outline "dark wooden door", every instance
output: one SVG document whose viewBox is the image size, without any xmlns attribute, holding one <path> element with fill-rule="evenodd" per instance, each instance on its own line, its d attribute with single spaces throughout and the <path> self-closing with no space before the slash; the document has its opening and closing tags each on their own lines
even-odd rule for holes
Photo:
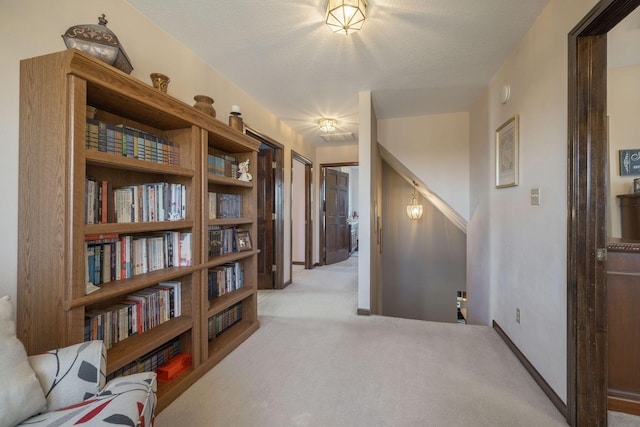
<svg viewBox="0 0 640 427">
<path fill-rule="evenodd" d="M 305 163 L 305 269 L 309 269 L 313 268 L 313 255 L 312 234 L 313 226 L 311 212 L 311 196 L 312 174 L 312 167 L 310 163 Z"/>
<path fill-rule="evenodd" d="M 273 190 L 273 171 L 272 167 L 273 153 L 272 149 L 268 148 L 265 149 L 261 148 L 258 154 L 257 171 L 258 178 L 257 181 L 257 246 L 260 251 L 258 255 L 258 289 L 274 289 L 273 268 L 273 255 L 274 247 L 273 224 L 274 201 Z"/>
<path fill-rule="evenodd" d="M 348 259 L 349 253 L 349 228 L 346 220 L 348 215 L 349 174 L 330 169 L 326 169 L 325 178 L 325 264 L 331 264 Z"/>
</svg>

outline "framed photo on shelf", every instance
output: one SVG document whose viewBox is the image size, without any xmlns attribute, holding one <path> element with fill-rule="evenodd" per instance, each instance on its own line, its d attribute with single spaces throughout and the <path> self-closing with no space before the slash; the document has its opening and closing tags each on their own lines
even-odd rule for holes
<svg viewBox="0 0 640 427">
<path fill-rule="evenodd" d="M 496 131 L 495 149 L 496 157 L 496 188 L 502 188 L 518 185 L 518 173 L 519 131 L 519 119 L 518 115 L 514 115 L 499 127 Z"/>
<path fill-rule="evenodd" d="M 236 240 L 236 246 L 238 251 L 245 251 L 252 250 L 252 244 L 250 234 L 248 230 L 236 230 L 235 236 Z"/>
</svg>

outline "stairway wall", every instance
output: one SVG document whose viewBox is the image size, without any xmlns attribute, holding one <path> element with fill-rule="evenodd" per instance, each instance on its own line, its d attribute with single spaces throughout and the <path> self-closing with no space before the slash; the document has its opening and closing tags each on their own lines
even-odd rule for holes
<svg viewBox="0 0 640 427">
<path fill-rule="evenodd" d="M 469 143 L 470 139 L 469 128 L 469 112 L 456 113 L 378 120 L 378 142 L 436 195 L 457 212 L 465 221 L 469 221 Z"/>
<path fill-rule="evenodd" d="M 423 320 L 457 323 L 456 295 L 458 290 L 466 290 L 466 235 L 431 203 L 419 194 L 419 199 L 424 207 L 423 217 L 418 220 L 410 220 L 406 214 L 406 205 L 410 202 L 413 188 L 404 178 L 390 167 L 387 163 L 383 162 L 382 169 L 382 257 L 381 315 Z"/>
</svg>

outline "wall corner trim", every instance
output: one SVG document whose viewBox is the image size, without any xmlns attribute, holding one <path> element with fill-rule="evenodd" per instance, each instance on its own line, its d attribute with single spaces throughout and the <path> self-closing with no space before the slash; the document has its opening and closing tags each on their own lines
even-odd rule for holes
<svg viewBox="0 0 640 427">
<path fill-rule="evenodd" d="M 566 418 L 567 412 L 567 406 L 526 357 L 498 324 L 494 319 L 492 323 L 493 328 L 502 339 L 531 376 L 536 382 L 562 415 Z"/>
</svg>

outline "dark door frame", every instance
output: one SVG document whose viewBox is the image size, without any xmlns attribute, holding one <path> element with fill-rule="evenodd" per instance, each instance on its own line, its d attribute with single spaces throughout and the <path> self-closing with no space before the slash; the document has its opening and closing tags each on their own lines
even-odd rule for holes
<svg viewBox="0 0 640 427">
<path fill-rule="evenodd" d="M 567 422 L 573 426 L 607 426 L 607 337 L 606 288 L 606 257 L 598 261 L 598 256 L 606 247 L 606 207 L 608 178 L 607 165 L 608 154 L 607 131 L 607 33 L 639 5 L 640 0 L 601 0 L 578 24 L 569 34 L 568 105 L 568 171 L 567 274 Z"/>
<path fill-rule="evenodd" d="M 284 146 L 271 138 L 260 133 L 245 124 L 245 130 L 246 134 L 269 146 L 274 149 L 274 160 L 275 164 L 274 179 L 274 190 L 276 217 L 274 228 L 274 236 L 284 236 Z M 284 283 L 284 239 L 276 237 L 274 250 L 273 252 L 276 269 L 274 277 L 274 283 L 275 289 L 282 289 L 287 286 L 290 282 Z"/>
<path fill-rule="evenodd" d="M 294 188 L 293 174 L 294 160 L 303 164 L 305 168 L 305 177 L 304 188 L 305 198 L 304 202 L 305 210 L 305 262 L 305 269 L 311 269 L 314 267 L 313 262 L 313 241 L 312 236 L 313 224 L 311 212 L 312 212 L 312 180 L 313 162 L 292 149 L 291 154 L 291 177 L 290 198 L 291 202 L 290 207 L 290 218 L 293 218 L 293 186 Z M 292 254 L 293 244 L 293 219 L 291 220 L 290 247 L 290 253 Z M 293 254 L 291 256 L 291 270 L 293 263 Z M 290 278 L 292 273 L 291 271 Z"/>
<path fill-rule="evenodd" d="M 325 181 L 324 177 L 326 168 L 331 168 L 347 166 L 359 166 L 359 162 L 343 162 L 341 163 L 334 163 L 320 164 L 319 183 L 320 194 L 319 203 L 319 219 L 319 261 L 318 266 L 326 265 L 325 252 L 325 237 L 324 214 L 325 192 Z"/>
</svg>

